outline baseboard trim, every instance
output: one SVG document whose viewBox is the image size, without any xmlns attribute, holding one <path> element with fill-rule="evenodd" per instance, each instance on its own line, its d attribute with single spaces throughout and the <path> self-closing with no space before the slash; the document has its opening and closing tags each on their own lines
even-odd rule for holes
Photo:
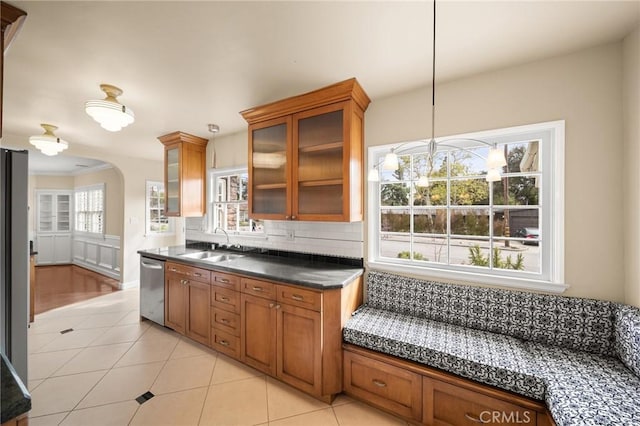
<svg viewBox="0 0 640 426">
<path fill-rule="evenodd" d="M 121 291 L 122 290 L 134 288 L 138 288 L 139 286 L 139 280 L 134 280 L 124 283 L 119 283 L 119 287 Z"/>
</svg>

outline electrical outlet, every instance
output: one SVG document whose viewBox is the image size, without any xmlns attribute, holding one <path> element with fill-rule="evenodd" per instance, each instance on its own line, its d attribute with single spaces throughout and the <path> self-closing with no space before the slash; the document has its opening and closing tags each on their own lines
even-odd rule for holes
<svg viewBox="0 0 640 426">
<path fill-rule="evenodd" d="M 293 230 L 290 230 L 286 232 L 287 241 L 288 240 L 294 240 L 295 238 L 295 234 Z"/>
</svg>

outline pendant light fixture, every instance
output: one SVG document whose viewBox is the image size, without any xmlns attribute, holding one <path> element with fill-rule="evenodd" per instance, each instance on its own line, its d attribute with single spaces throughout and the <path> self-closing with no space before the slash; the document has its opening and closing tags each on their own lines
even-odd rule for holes
<svg viewBox="0 0 640 426">
<path fill-rule="evenodd" d="M 122 95 L 123 91 L 119 88 L 108 84 L 101 84 L 100 88 L 107 96 L 102 100 L 90 100 L 85 103 L 85 111 L 90 116 L 105 129 L 112 132 L 118 131 L 134 122 L 135 116 L 132 110 L 124 105 L 118 102 L 117 97 Z"/>
<path fill-rule="evenodd" d="M 428 156 L 428 161 L 432 161 L 437 151 L 438 146 L 442 146 L 465 151 L 477 156 L 485 160 L 488 171 L 486 177 L 486 182 L 493 182 L 501 180 L 501 176 L 500 169 L 507 165 L 504 152 L 491 143 L 477 139 L 463 138 L 444 139 L 436 142 L 435 135 L 435 92 L 436 88 L 435 84 L 436 80 L 435 76 L 436 66 L 436 0 L 433 0 L 433 25 L 432 48 L 432 79 L 431 116 L 431 137 L 429 141 L 422 141 L 428 144 L 427 154 Z M 400 149 L 409 143 L 403 143 L 390 149 L 390 152 L 385 155 L 384 160 L 373 166 L 368 175 L 368 181 L 379 181 L 379 168 L 381 165 L 383 170 L 394 171 L 400 167 L 398 156 Z M 478 142 L 485 145 L 491 146 L 488 157 L 484 158 L 472 150 L 457 147 L 446 143 L 461 140 Z M 416 183 L 416 187 L 425 187 L 429 186 L 429 182 L 428 175 L 421 175 Z M 410 147 L 415 149 L 415 146 Z"/>
<path fill-rule="evenodd" d="M 54 156 L 68 148 L 68 143 L 65 141 L 60 139 L 53 133 L 57 128 L 56 126 L 49 124 L 41 124 L 41 126 L 44 130 L 44 134 L 30 137 L 28 141 L 44 154 L 48 156 Z"/>
</svg>

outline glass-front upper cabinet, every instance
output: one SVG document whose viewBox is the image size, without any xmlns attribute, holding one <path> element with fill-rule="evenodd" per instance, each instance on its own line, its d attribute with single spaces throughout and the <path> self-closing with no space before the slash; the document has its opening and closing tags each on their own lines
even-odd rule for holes
<svg viewBox="0 0 640 426">
<path fill-rule="evenodd" d="M 204 215 L 206 208 L 205 199 L 206 147 L 209 140 L 179 131 L 158 137 L 165 147 L 165 204 L 166 208 L 165 215 L 170 216 L 197 217 Z"/>
<path fill-rule="evenodd" d="M 354 78 L 318 90 L 240 112 L 249 124 L 249 150 L 250 214 L 252 219 L 270 219 L 314 221 L 338 221 L 342 222 L 361 221 L 363 217 L 363 151 L 364 113 L 370 101 L 367 95 Z"/>
<path fill-rule="evenodd" d="M 46 190 L 37 190 L 37 233 L 58 232 L 71 232 L 72 205 L 72 191 Z"/>
<path fill-rule="evenodd" d="M 249 163 L 250 176 L 249 207 L 250 216 L 262 219 L 287 220 L 291 219 L 291 193 L 289 184 L 290 176 L 290 165 L 288 152 L 291 138 L 291 117 L 266 121 L 250 127 L 249 134 L 249 150 L 250 154 Z"/>
</svg>

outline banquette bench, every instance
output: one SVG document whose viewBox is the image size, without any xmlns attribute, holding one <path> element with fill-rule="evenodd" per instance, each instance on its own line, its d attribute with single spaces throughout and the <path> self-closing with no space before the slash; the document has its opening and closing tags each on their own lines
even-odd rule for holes
<svg viewBox="0 0 640 426">
<path fill-rule="evenodd" d="M 367 273 L 367 299 L 343 328 L 345 370 L 344 391 L 414 422 L 438 425 L 457 425 L 486 423 L 499 424 L 618 425 L 640 425 L 640 309 L 612 302 L 433 282 L 373 271 Z"/>
</svg>

